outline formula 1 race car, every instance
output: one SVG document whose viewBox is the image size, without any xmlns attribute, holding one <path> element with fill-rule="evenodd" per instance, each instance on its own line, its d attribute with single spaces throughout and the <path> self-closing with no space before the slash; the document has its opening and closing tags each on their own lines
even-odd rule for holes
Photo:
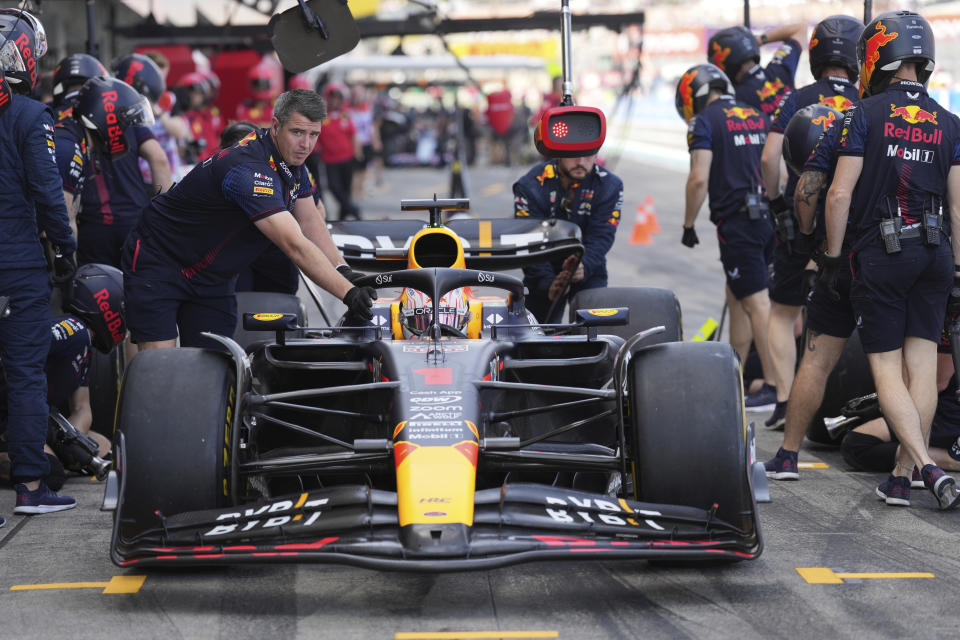
<svg viewBox="0 0 960 640">
<path fill-rule="evenodd" d="M 341 563 L 376 569 L 443 571 L 489 568 L 536 560 L 628 558 L 737 561 L 759 557 L 763 547 L 750 473 L 751 456 L 738 358 L 727 343 L 681 341 L 679 304 L 671 291 L 643 287 L 591 290 L 572 298 L 571 323 L 540 327 L 525 310 L 523 282 L 501 271 L 536 261 L 555 261 L 584 252 L 577 226 L 569 222 L 503 219 L 441 222 L 441 211 L 464 207 L 465 201 L 404 201 L 404 209 L 430 209 L 429 224 L 414 220 L 338 223 L 332 233 L 353 267 L 376 271 L 360 283 L 380 290 L 372 321 L 363 326 L 301 327 L 292 313 L 246 313 L 243 328 L 266 337 L 243 348 L 231 339 L 213 336 L 225 350 L 165 349 L 140 353 L 129 366 L 121 389 L 114 446 L 116 461 L 107 483 L 107 503 L 115 508 L 111 557 L 120 566 L 299 561 Z M 452 292 L 462 293 L 463 314 L 450 301 Z"/>
</svg>

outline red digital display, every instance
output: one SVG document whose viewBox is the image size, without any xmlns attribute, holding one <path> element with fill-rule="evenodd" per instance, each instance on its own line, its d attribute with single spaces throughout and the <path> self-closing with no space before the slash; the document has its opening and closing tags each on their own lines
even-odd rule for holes
<svg viewBox="0 0 960 640">
<path fill-rule="evenodd" d="M 540 153 L 548 157 L 582 157 L 596 154 L 604 142 L 606 131 L 605 118 L 602 111 L 592 107 L 570 106 L 561 106 L 548 109 L 541 118 L 534 132 L 535 146 Z"/>
</svg>

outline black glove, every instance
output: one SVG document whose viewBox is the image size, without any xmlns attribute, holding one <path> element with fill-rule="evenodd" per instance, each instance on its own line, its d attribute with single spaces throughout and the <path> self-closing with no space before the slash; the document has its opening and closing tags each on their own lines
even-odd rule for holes
<svg viewBox="0 0 960 640">
<path fill-rule="evenodd" d="M 821 258 L 821 270 L 817 286 L 823 288 L 823 292 L 835 301 L 840 301 L 840 294 L 838 288 L 838 282 L 840 269 L 844 266 L 847 260 L 844 256 L 830 256 L 824 253 Z"/>
<path fill-rule="evenodd" d="M 376 290 L 371 287 L 357 287 L 355 286 L 345 294 L 342 301 L 348 308 L 346 317 L 352 321 L 366 322 L 372 319 L 372 312 L 373 300 L 377 299 L 377 295 Z"/>
<path fill-rule="evenodd" d="M 60 252 L 59 248 L 55 248 L 55 256 L 53 264 L 54 273 L 52 279 L 55 284 L 63 284 L 69 282 L 73 277 L 77 270 L 76 258 L 74 253 L 64 254 Z"/>
<path fill-rule="evenodd" d="M 796 255 L 808 257 L 812 255 L 816 247 L 816 239 L 814 233 L 806 234 L 798 229 L 791 243 L 792 252 Z"/>
<path fill-rule="evenodd" d="M 346 264 L 342 264 L 335 268 L 337 271 L 352 284 L 356 284 L 360 279 L 366 277 L 366 274 L 361 273 L 353 270 Z"/>
<path fill-rule="evenodd" d="M 682 244 L 690 248 L 694 248 L 700 242 L 693 226 L 688 227 L 684 226 L 682 238 L 681 240 Z"/>
<path fill-rule="evenodd" d="M 960 313 L 960 275 L 955 274 L 952 288 L 948 298 L 947 309 L 947 313 L 952 317 Z"/>
<path fill-rule="evenodd" d="M 769 201 L 769 206 L 771 213 L 776 214 L 786 211 L 790 208 L 783 194 L 782 194 Z"/>
</svg>

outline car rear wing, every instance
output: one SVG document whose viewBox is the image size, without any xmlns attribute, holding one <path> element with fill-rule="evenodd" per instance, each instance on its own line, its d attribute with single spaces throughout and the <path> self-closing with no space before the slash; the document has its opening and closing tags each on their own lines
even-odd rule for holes
<svg viewBox="0 0 960 640">
<path fill-rule="evenodd" d="M 516 219 L 512 218 L 486 219 L 463 218 L 448 222 L 446 226 L 460 237 L 463 245 L 466 268 L 489 271 L 516 269 L 534 263 L 561 261 L 571 255 L 582 255 L 584 250 L 579 227 L 572 222 L 554 219 Z M 407 268 L 407 250 L 413 236 L 428 224 L 417 220 L 336 221 L 328 224 L 334 242 L 351 266 L 368 272 L 385 272 Z"/>
</svg>

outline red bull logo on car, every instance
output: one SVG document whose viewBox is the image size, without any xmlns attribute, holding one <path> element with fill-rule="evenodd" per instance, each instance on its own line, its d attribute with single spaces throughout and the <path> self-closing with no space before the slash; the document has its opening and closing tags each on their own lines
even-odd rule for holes
<svg viewBox="0 0 960 640">
<path fill-rule="evenodd" d="M 879 58 L 879 49 L 898 37 L 900 33 L 896 32 L 887 33 L 886 28 L 882 21 L 878 21 L 875 27 L 876 32 L 867 40 L 860 76 L 860 92 L 863 96 L 865 89 L 869 87 L 871 78 Z"/>
<path fill-rule="evenodd" d="M 839 111 L 844 112 L 853 106 L 853 102 L 843 95 L 825 96 L 821 94 L 818 101 L 822 105 L 830 107 Z"/>
<path fill-rule="evenodd" d="M 900 117 L 912 124 L 929 122 L 935 125 L 938 124 L 937 119 L 937 112 L 929 112 L 917 105 L 897 106 L 891 103 L 891 112 L 890 117 Z"/>
</svg>

